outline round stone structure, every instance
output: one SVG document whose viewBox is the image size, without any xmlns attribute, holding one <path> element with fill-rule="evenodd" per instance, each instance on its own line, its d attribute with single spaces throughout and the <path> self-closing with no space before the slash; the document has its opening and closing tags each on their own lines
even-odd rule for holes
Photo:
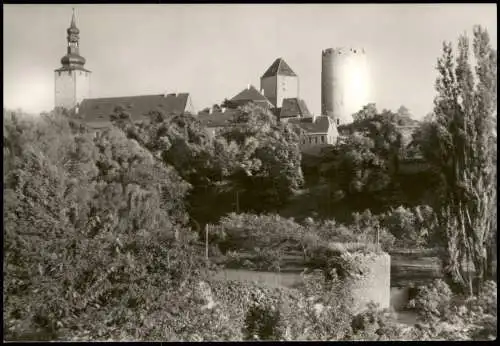
<svg viewBox="0 0 500 346">
<path fill-rule="evenodd" d="M 348 295 L 348 299 L 352 301 L 354 313 L 359 313 L 366 309 L 370 302 L 377 303 L 382 310 L 390 307 L 390 270 L 391 266 L 390 255 L 384 252 L 376 253 L 362 253 L 358 252 L 350 254 L 355 262 L 359 264 L 363 272 L 359 275 L 354 275 L 344 279 L 342 288 Z"/>
<path fill-rule="evenodd" d="M 332 117 L 338 125 L 349 123 L 353 121 L 352 115 L 363 108 L 362 107 L 370 102 L 370 77 L 368 60 L 364 49 L 350 48 L 329 48 L 322 51 L 321 97 L 321 109 L 322 115 L 326 115 Z"/>
</svg>

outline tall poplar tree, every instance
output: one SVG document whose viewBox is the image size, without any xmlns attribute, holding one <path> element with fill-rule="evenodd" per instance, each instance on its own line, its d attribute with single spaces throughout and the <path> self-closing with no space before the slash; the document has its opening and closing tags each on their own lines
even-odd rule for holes
<svg viewBox="0 0 500 346">
<path fill-rule="evenodd" d="M 465 33 L 459 37 L 456 58 L 453 53 L 452 44 L 448 42 L 443 43 L 443 55 L 438 60 L 437 69 L 439 74 L 436 83 L 437 95 L 434 102 L 434 118 L 425 136 L 421 140 L 422 152 L 427 160 L 435 169 L 442 181 L 441 190 L 437 199 L 442 240 L 446 246 L 443 255 L 444 272 L 451 281 L 467 289 L 469 294 L 473 294 L 473 282 L 477 283 L 477 289 L 491 274 L 492 253 L 490 249 L 496 233 L 496 136 L 494 131 L 497 105 L 497 52 L 491 47 L 489 36 L 486 30 L 479 26 L 474 26 L 472 48 L 475 67 L 472 63 L 469 40 Z"/>
</svg>

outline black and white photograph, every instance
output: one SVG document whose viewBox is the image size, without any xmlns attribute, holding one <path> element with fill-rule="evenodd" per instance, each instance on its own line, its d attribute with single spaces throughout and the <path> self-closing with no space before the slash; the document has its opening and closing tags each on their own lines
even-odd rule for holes
<svg viewBox="0 0 500 346">
<path fill-rule="evenodd" d="M 3 4 L 3 342 L 78 342 L 115 341 L 127 342 L 294 341 L 485 341 L 497 339 L 497 5 L 493 3 L 295 3 L 14 4 Z"/>
</svg>

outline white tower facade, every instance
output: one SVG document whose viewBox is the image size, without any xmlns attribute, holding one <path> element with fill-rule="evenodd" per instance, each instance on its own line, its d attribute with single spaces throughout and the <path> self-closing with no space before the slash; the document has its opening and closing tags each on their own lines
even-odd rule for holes
<svg viewBox="0 0 500 346">
<path fill-rule="evenodd" d="M 371 87 L 369 66 L 366 54 L 364 49 L 348 48 L 330 48 L 322 52 L 321 98 L 321 109 L 322 115 L 326 115 L 332 117 L 335 121 L 337 125 L 347 124 L 353 121 L 352 115 L 361 109 L 362 107 L 370 102 Z"/>
<path fill-rule="evenodd" d="M 84 68 L 86 60 L 79 53 L 79 30 L 76 26 L 74 11 L 70 26 L 67 30 L 67 54 L 61 60 L 62 67 L 55 70 L 55 107 L 63 107 L 69 109 L 73 108 L 79 104 L 83 99 L 90 97 L 90 83 L 91 71 Z"/>
</svg>

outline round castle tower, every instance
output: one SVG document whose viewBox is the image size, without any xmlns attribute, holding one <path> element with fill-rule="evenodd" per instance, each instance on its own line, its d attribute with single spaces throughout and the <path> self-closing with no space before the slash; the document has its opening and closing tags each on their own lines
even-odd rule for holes
<svg viewBox="0 0 500 346">
<path fill-rule="evenodd" d="M 370 102 L 370 83 L 368 63 L 366 54 L 364 49 L 346 48 L 330 48 L 322 51 L 321 99 L 321 109 L 322 115 L 326 115 L 332 117 L 337 124 L 344 124 L 352 122 L 352 114 L 358 111 L 365 105 Z"/>
</svg>

